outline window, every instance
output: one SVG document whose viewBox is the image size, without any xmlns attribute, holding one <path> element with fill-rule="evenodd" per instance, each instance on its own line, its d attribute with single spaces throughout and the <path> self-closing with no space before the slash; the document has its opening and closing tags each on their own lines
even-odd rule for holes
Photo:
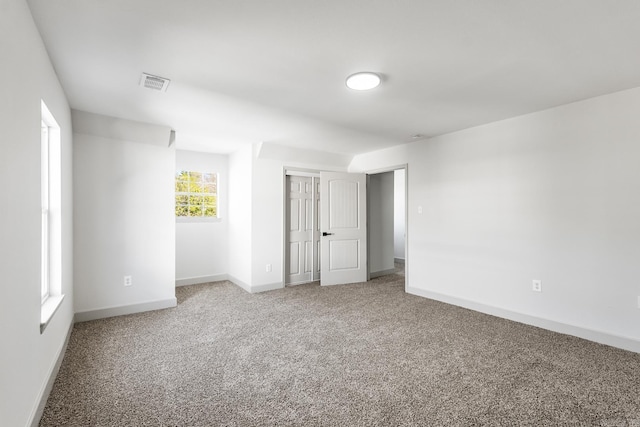
<svg viewBox="0 0 640 427">
<path fill-rule="evenodd" d="M 41 123 L 41 224 L 41 303 L 45 302 L 50 294 L 50 241 L 49 236 L 50 208 L 49 191 L 50 183 L 49 164 L 50 160 L 49 153 L 49 127 L 44 120 Z"/>
<path fill-rule="evenodd" d="M 62 256 L 61 219 L 61 152 L 60 127 L 43 101 L 41 107 L 41 137 L 40 141 L 41 165 L 41 269 L 40 289 L 41 305 L 40 330 L 42 333 L 62 301 Z"/>
<path fill-rule="evenodd" d="M 218 200 L 217 187 L 218 175 L 215 173 L 206 173 L 180 170 L 176 172 L 175 187 L 175 211 L 176 217 L 207 218 L 218 218 Z"/>
</svg>

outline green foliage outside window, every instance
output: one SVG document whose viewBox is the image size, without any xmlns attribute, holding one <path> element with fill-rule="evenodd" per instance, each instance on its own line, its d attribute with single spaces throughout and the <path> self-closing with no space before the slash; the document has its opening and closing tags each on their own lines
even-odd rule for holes
<svg viewBox="0 0 640 427">
<path fill-rule="evenodd" d="M 217 217 L 217 174 L 186 171 L 179 171 L 176 173 L 175 186 L 175 213 L 177 217 Z"/>
</svg>

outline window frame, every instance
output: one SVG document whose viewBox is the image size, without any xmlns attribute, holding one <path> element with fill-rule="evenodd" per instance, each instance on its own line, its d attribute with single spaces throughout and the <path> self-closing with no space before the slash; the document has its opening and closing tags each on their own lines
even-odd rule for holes
<svg viewBox="0 0 640 427">
<path fill-rule="evenodd" d="M 184 169 L 177 169 L 174 178 L 174 214 L 177 222 L 218 222 L 221 220 L 220 213 L 220 194 L 219 189 L 220 173 L 209 171 L 205 172 L 196 170 Z M 194 197 L 205 197 L 201 195 L 207 195 L 215 197 L 215 204 L 213 205 L 215 210 L 215 215 L 205 215 L 206 206 L 204 204 L 201 206 L 202 214 L 197 216 L 187 215 L 177 215 L 178 201 L 178 196 L 187 197 L 189 201 Z M 197 191 L 178 191 L 177 186 L 179 180 L 179 176 L 184 173 L 201 175 L 201 179 L 196 184 L 203 190 L 207 184 L 213 185 L 215 192 Z M 206 181 L 204 177 L 208 175 L 214 177 L 213 181 Z M 186 206 L 188 210 L 190 205 L 181 205 Z M 189 182 L 188 180 L 182 182 Z"/>
<path fill-rule="evenodd" d="M 41 99 L 41 120 L 40 153 L 41 163 L 40 167 L 41 179 L 41 222 L 40 299 L 41 303 L 40 318 L 40 334 L 44 333 L 45 329 L 60 306 L 64 298 L 62 291 L 62 229 L 61 206 L 62 202 L 61 137 L 61 129 L 57 122 L 45 103 Z"/>
<path fill-rule="evenodd" d="M 40 289 L 41 293 L 41 304 L 44 304 L 49 297 L 51 292 L 50 286 L 51 280 L 50 262 L 51 258 L 50 225 L 50 154 L 50 127 L 43 117 L 41 121 L 41 285 Z"/>
</svg>

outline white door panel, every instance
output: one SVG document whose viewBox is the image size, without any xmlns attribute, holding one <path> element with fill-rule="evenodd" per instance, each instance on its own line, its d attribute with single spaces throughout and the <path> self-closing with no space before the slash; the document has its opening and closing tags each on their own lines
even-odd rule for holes
<svg viewBox="0 0 640 427">
<path fill-rule="evenodd" d="M 338 270 L 353 269 L 357 269 L 359 266 L 359 240 L 333 240 L 329 242 L 329 268 L 334 271 Z"/>
<path fill-rule="evenodd" d="M 299 268 L 300 264 L 299 259 L 299 247 L 301 243 L 297 242 L 290 243 L 289 254 L 290 254 L 289 259 L 289 263 L 290 267 L 289 274 L 293 276 L 300 274 Z"/>
<path fill-rule="evenodd" d="M 287 221 L 288 231 L 287 235 L 286 274 L 285 280 L 286 284 L 295 284 L 313 281 L 313 258 L 312 253 L 314 232 L 313 221 L 313 186 L 311 177 L 287 176 L 287 187 L 289 191 L 287 199 Z"/>
<path fill-rule="evenodd" d="M 366 228 L 366 175 L 330 172 L 321 172 L 320 183 L 320 191 L 322 199 L 320 220 L 322 233 L 321 242 L 321 285 L 342 284 L 367 281 Z"/>
</svg>

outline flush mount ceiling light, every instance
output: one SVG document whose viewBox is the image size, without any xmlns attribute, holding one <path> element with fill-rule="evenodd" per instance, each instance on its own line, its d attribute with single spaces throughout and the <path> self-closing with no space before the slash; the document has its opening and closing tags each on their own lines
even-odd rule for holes
<svg viewBox="0 0 640 427">
<path fill-rule="evenodd" d="M 359 72 L 349 76 L 346 80 L 346 85 L 351 89 L 361 91 L 368 90 L 372 89 L 376 87 L 380 84 L 381 80 L 380 76 L 378 74 L 371 72 Z"/>
</svg>

